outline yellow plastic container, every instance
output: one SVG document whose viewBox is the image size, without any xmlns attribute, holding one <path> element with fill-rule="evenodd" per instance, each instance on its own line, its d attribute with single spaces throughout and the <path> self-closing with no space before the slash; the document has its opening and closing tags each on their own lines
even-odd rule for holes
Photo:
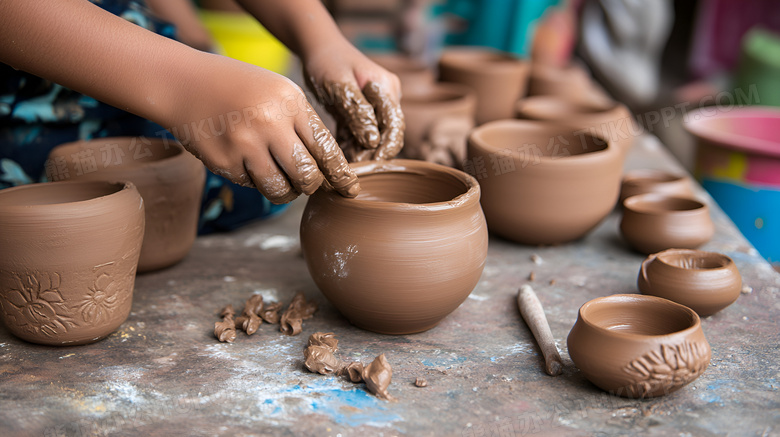
<svg viewBox="0 0 780 437">
<path fill-rule="evenodd" d="M 223 55 L 255 65 L 259 66 L 283 75 L 287 73 L 289 65 L 289 50 L 249 14 L 229 12 L 200 10 L 200 15 L 203 23 L 212 36 Z"/>
</svg>

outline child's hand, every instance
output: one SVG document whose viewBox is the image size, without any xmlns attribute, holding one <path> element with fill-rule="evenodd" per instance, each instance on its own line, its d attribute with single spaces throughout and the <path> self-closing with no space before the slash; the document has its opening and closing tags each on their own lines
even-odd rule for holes
<svg viewBox="0 0 780 437">
<path fill-rule="evenodd" d="M 187 149 L 204 162 L 209 169 L 243 186 L 255 187 L 273 203 L 287 203 L 302 193 L 309 195 L 316 191 L 324 180 L 344 196 L 355 197 L 359 191 L 359 184 L 337 143 L 310 105 L 301 89 L 287 78 L 264 69 L 223 57 L 204 53 L 190 70 L 192 74 L 182 79 L 189 97 L 179 101 L 167 127 Z"/>
</svg>

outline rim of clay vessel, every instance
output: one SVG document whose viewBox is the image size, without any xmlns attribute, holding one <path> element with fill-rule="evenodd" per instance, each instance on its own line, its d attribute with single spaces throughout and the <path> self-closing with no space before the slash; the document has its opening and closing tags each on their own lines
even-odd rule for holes
<svg viewBox="0 0 780 437">
<path fill-rule="evenodd" d="M 115 169 L 139 167 L 143 166 L 152 168 L 168 165 L 170 160 L 183 156 L 187 157 L 187 153 L 179 142 L 171 139 L 149 138 L 144 136 L 142 141 L 139 137 L 106 137 L 89 140 L 82 140 L 63 144 L 56 147 L 53 151 L 60 155 L 69 156 L 77 150 L 85 149 L 100 150 L 101 147 L 112 145 L 118 145 L 120 148 L 125 147 L 129 148 L 135 140 L 136 147 L 154 147 L 155 150 L 152 156 L 143 156 L 139 157 L 131 156 L 124 156 L 120 164 L 114 164 L 107 166 Z"/>
<path fill-rule="evenodd" d="M 483 74 L 495 69 L 505 69 L 509 70 L 516 69 L 519 65 L 525 67 L 526 61 L 507 52 L 500 51 L 489 47 L 467 46 L 453 47 L 449 47 L 443 51 L 439 60 L 439 64 L 470 71 L 478 72 Z"/>
<path fill-rule="evenodd" d="M 636 213 L 648 215 L 677 214 L 695 214 L 707 207 L 704 203 L 690 197 L 674 196 L 665 195 L 660 193 L 645 193 L 626 198 L 623 204 L 624 208 Z"/>
<path fill-rule="evenodd" d="M 698 270 L 703 271 L 712 271 L 727 268 L 734 263 L 732 259 L 726 255 L 716 252 L 712 252 L 690 249 L 669 249 L 649 256 L 648 259 L 656 259 L 671 268 L 686 271 Z"/>
<path fill-rule="evenodd" d="M 118 195 L 123 192 L 131 191 L 135 188 L 132 182 L 77 181 L 53 182 L 30 184 L 0 190 L 0 214 L 27 214 L 39 216 L 46 214 L 53 220 L 64 220 L 75 215 L 80 216 L 96 209 L 102 209 L 105 198 Z M 74 210 L 74 206 L 79 207 Z"/>
<path fill-rule="evenodd" d="M 619 109 L 621 103 L 614 101 L 607 101 L 603 102 L 572 100 L 553 95 L 539 95 L 524 98 L 518 101 L 516 105 L 516 110 L 519 116 L 533 119 L 544 120 L 560 120 L 572 117 L 585 117 L 593 115 L 602 114 Z"/>
<path fill-rule="evenodd" d="M 392 72 L 405 73 L 419 73 L 431 70 L 423 61 L 409 56 L 398 53 L 369 53 L 367 57 L 384 68 Z"/>
<path fill-rule="evenodd" d="M 622 184 L 627 184 L 631 186 L 640 186 L 644 184 L 653 184 L 677 182 L 685 179 L 686 176 L 662 170 L 654 169 L 639 169 L 637 170 L 632 170 L 625 173 L 622 180 Z"/>
<path fill-rule="evenodd" d="M 475 92 L 468 86 L 455 83 L 443 82 L 437 82 L 426 86 L 409 90 L 405 90 L 400 103 L 405 106 L 413 105 L 418 106 L 446 105 L 476 96 Z"/>
<path fill-rule="evenodd" d="M 493 121 L 483 124 L 473 129 L 468 137 L 471 145 L 484 153 L 492 153 L 507 149 L 513 150 L 517 147 L 527 143 L 536 144 L 540 153 L 539 160 L 547 165 L 563 165 L 567 164 L 584 165 L 591 160 L 599 160 L 601 156 L 614 150 L 614 143 L 590 132 L 584 132 L 580 127 L 546 121 L 509 119 Z M 547 147 L 548 141 L 562 135 L 572 134 L 581 132 L 583 137 L 589 138 L 589 142 L 594 147 L 590 150 L 576 149 L 570 156 L 550 156 L 556 151 Z M 534 135 L 538 135 L 544 141 L 534 142 L 528 139 Z M 580 137 L 575 140 L 581 141 Z"/>
<path fill-rule="evenodd" d="M 700 328 L 700 318 L 696 312 L 688 307 L 666 299 L 654 296 L 634 294 L 619 294 L 594 299 L 583 304 L 579 311 L 579 318 L 587 325 L 605 336 L 627 339 L 642 340 L 653 339 L 691 334 Z"/>
<path fill-rule="evenodd" d="M 395 159 L 386 161 L 368 161 L 349 164 L 357 175 L 361 185 L 360 194 L 355 198 L 348 198 L 338 195 L 331 196 L 332 200 L 344 206 L 362 209 L 383 210 L 390 208 L 396 211 L 440 211 L 479 203 L 480 188 L 476 179 L 462 171 L 442 165 L 418 160 Z M 383 191 L 382 185 L 394 187 L 392 192 Z M 434 190 L 434 185 L 430 182 L 438 182 L 439 191 Z M 411 199 L 419 195 L 419 199 Z"/>
</svg>

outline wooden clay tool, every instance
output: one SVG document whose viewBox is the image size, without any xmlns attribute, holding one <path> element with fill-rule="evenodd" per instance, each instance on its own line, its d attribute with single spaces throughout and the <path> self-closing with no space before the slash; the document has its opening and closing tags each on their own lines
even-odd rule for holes
<svg viewBox="0 0 780 437">
<path fill-rule="evenodd" d="M 558 351 L 542 306 L 531 286 L 527 284 L 523 284 L 520 289 L 517 296 L 517 301 L 519 309 L 524 320 L 532 332 L 543 354 L 545 362 L 545 369 L 548 374 L 552 376 L 560 375 L 562 368 L 561 358 Z"/>
</svg>

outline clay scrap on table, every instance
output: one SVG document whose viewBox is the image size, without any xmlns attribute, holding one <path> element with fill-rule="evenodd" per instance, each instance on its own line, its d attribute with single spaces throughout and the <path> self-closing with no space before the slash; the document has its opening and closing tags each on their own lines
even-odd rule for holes
<svg viewBox="0 0 780 437">
<path fill-rule="evenodd" d="M 338 350 L 338 341 L 333 333 L 316 332 L 310 336 L 304 354 L 304 365 L 310 372 L 326 375 L 334 374 L 347 377 L 353 382 L 357 383 L 362 381 L 366 383 L 367 389 L 381 399 L 388 400 L 394 400 L 387 390 L 392 378 L 392 369 L 384 354 L 380 354 L 373 362 L 366 366 L 359 362 L 346 363 L 334 355 Z"/>
<path fill-rule="evenodd" d="M 255 333 L 264 320 L 258 315 L 262 312 L 264 304 L 262 295 L 256 294 L 248 298 L 241 316 L 236 319 L 236 325 L 245 331 L 247 335 L 251 335 Z"/>
<path fill-rule="evenodd" d="M 311 318 L 317 309 L 317 303 L 306 300 L 303 293 L 299 292 L 293 298 L 284 313 L 280 314 L 282 304 L 278 302 L 264 303 L 262 295 L 254 294 L 247 300 L 240 316 L 234 319 L 235 313 L 232 305 L 228 305 L 221 311 L 222 321 L 215 323 L 214 335 L 222 342 L 233 342 L 236 338 L 236 330 L 241 329 L 248 335 L 254 334 L 264 322 L 271 324 L 280 324 L 280 331 L 288 335 L 297 335 L 301 333 L 303 320 Z"/>
<path fill-rule="evenodd" d="M 214 335 L 222 342 L 233 342 L 236 338 L 236 325 L 234 319 L 233 319 L 235 312 L 232 305 L 228 305 L 220 312 L 223 319 L 221 322 L 215 322 Z"/>
<path fill-rule="evenodd" d="M 428 385 L 426 379 L 419 377 L 417 377 L 414 382 L 414 385 L 417 387 L 427 387 Z"/>
<path fill-rule="evenodd" d="M 280 318 L 280 331 L 288 335 L 294 336 L 300 334 L 302 330 L 302 321 L 311 318 L 317 309 L 317 304 L 313 302 L 307 302 L 302 292 L 300 292 L 295 295 L 287 308 Z"/>
</svg>

